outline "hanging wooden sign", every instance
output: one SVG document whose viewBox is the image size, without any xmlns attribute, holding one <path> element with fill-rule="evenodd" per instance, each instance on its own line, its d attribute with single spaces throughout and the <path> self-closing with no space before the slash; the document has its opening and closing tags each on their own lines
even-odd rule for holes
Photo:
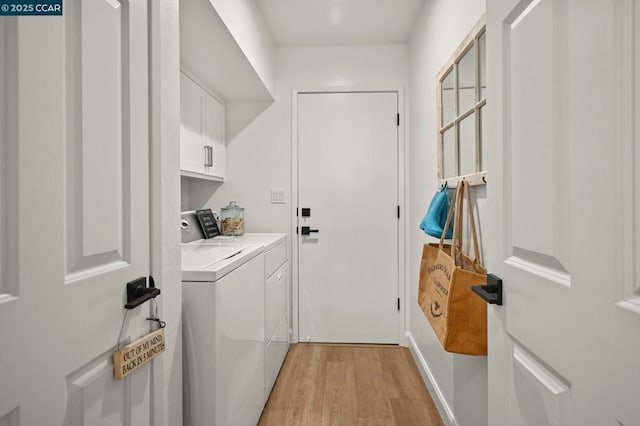
<svg viewBox="0 0 640 426">
<path fill-rule="evenodd" d="M 115 378 L 118 380 L 123 379 L 149 362 L 160 354 L 165 351 L 165 343 L 164 328 L 161 328 L 129 344 L 114 352 L 113 354 Z"/>
</svg>

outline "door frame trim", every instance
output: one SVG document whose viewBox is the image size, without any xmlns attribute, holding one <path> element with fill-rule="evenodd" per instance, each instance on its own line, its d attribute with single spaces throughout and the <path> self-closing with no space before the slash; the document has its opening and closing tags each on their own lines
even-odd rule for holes
<svg viewBox="0 0 640 426">
<path fill-rule="evenodd" d="M 408 118 L 406 114 L 405 97 L 405 87 L 365 86 L 350 86 L 328 87 L 315 87 L 293 88 L 291 92 L 291 203 L 291 277 L 291 300 L 290 304 L 291 320 L 290 343 L 298 343 L 299 337 L 299 239 L 296 233 L 297 221 L 296 209 L 298 205 L 298 94 L 360 93 L 397 93 L 398 101 L 397 109 L 401 119 L 398 128 L 397 155 L 397 191 L 398 203 L 401 212 L 398 225 L 398 261 L 397 294 L 401 300 L 399 313 L 400 317 L 397 333 L 398 344 L 408 347 L 408 340 L 405 334 L 409 323 L 409 311 L 406 307 L 409 299 L 407 281 L 407 273 L 409 269 L 407 264 L 408 242 L 406 235 L 406 224 L 408 216 L 407 183 L 407 174 L 408 154 L 406 144 L 406 130 L 408 126 Z"/>
<path fill-rule="evenodd" d="M 165 339 L 168 350 L 150 364 L 150 383 L 151 424 L 161 426 L 181 424 L 183 415 L 182 400 L 182 331 L 181 326 L 182 300 L 180 234 L 175 232 L 180 214 L 180 166 L 179 162 L 180 94 L 179 27 L 179 0 L 162 0 L 157 2 L 148 2 L 149 102 L 149 147 L 150 257 L 150 272 L 163 295 L 156 300 L 160 318 L 166 321 Z"/>
</svg>

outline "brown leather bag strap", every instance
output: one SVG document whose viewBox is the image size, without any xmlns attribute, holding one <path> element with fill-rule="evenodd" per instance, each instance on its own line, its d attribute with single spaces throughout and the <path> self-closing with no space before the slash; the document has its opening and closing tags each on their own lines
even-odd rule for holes
<svg viewBox="0 0 640 426">
<path fill-rule="evenodd" d="M 454 221 L 453 228 L 453 232 L 451 246 L 451 256 L 455 263 L 457 252 L 461 251 L 461 240 L 462 236 L 461 227 L 461 223 L 460 221 L 461 217 L 460 212 L 462 203 L 463 195 L 462 187 L 458 184 L 456 192 L 455 209 L 453 220 Z"/>
<path fill-rule="evenodd" d="M 474 259 L 479 261 L 480 252 L 479 247 L 479 243 L 473 208 L 470 195 L 470 186 L 468 182 L 464 181 L 463 180 L 465 189 L 464 188 L 465 195 L 466 201 L 467 199 L 469 222 L 469 226 L 471 229 L 472 238 L 474 249 Z"/>
</svg>

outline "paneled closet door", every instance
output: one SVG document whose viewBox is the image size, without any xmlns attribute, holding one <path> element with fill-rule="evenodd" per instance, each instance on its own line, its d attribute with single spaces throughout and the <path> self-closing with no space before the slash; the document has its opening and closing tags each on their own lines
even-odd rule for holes
<svg viewBox="0 0 640 426">
<path fill-rule="evenodd" d="M 638 276 L 640 177 L 638 172 L 640 120 L 640 3 L 636 0 L 488 0 L 487 5 L 487 84 L 488 88 L 485 156 L 489 179 L 487 190 L 489 218 L 486 240 L 489 271 L 503 279 L 504 305 L 489 309 L 489 424 L 497 426 L 543 425 L 640 425 L 638 402 L 640 394 L 640 308 Z"/>
<path fill-rule="evenodd" d="M 3 17 L 0 21 L 0 116 L 2 123 L 0 151 L 0 412 L 0 424 L 10 426 L 61 425 L 151 425 L 151 369 L 149 364 L 122 381 L 114 380 L 112 357 L 121 331 L 121 342 L 133 341 L 150 331 L 149 304 L 129 312 L 123 325 L 126 282 L 149 275 L 149 231 L 148 2 L 143 0 L 64 0 L 64 17 Z"/>
</svg>

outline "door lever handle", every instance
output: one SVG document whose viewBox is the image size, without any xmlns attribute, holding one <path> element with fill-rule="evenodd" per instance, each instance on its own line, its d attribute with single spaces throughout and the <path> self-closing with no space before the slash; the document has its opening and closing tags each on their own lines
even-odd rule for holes
<svg viewBox="0 0 640 426">
<path fill-rule="evenodd" d="M 319 230 L 317 229 L 312 229 L 308 226 L 302 226 L 301 229 L 301 233 L 303 236 L 307 236 L 311 234 L 309 233 L 319 233 Z"/>
<path fill-rule="evenodd" d="M 475 293 L 489 304 L 502 305 L 502 279 L 492 274 L 487 274 L 487 285 L 480 285 L 472 286 L 471 289 Z"/>
<path fill-rule="evenodd" d="M 147 277 L 142 277 L 127 283 L 126 287 L 127 299 L 125 306 L 126 309 L 134 309 L 147 301 L 158 296 L 161 292 L 161 290 L 156 288 L 153 277 L 149 276 L 149 285 L 147 286 Z"/>
</svg>

